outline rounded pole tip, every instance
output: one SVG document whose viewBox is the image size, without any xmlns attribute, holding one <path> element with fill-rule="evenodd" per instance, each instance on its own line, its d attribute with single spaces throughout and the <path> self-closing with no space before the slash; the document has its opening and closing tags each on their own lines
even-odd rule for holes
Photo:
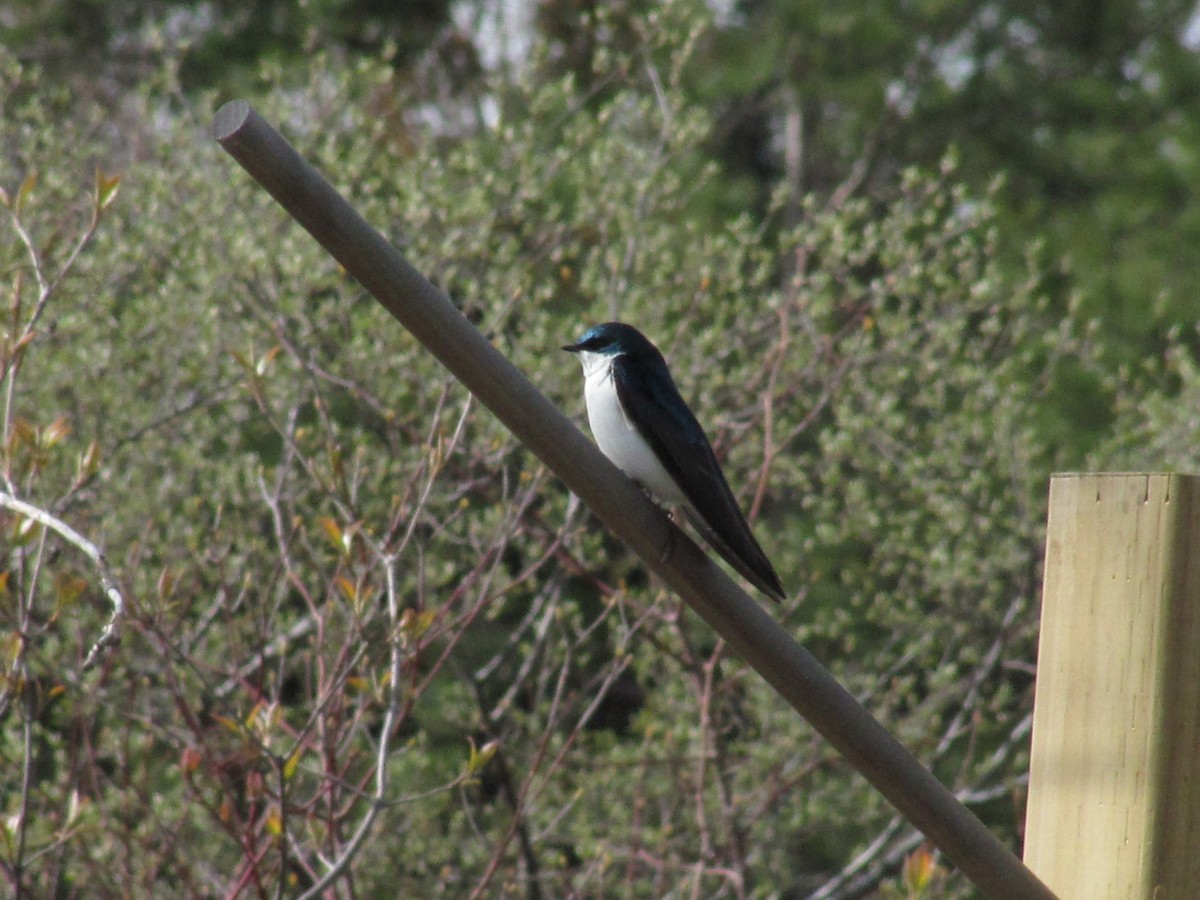
<svg viewBox="0 0 1200 900">
<path fill-rule="evenodd" d="M 244 100 L 236 99 L 223 104 L 216 112 L 213 122 L 213 136 L 218 141 L 224 141 L 235 135 L 244 125 L 253 112 L 252 108 L 248 102 Z"/>
</svg>

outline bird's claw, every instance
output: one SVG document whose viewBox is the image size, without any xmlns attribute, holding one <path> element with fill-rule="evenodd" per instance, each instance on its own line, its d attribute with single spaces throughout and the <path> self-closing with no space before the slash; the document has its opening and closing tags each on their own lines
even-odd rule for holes
<svg viewBox="0 0 1200 900">
<path fill-rule="evenodd" d="M 667 539 L 660 557 L 660 563 L 663 564 L 667 563 L 673 553 L 675 546 L 675 537 L 676 529 L 672 527 L 668 529 Z"/>
</svg>

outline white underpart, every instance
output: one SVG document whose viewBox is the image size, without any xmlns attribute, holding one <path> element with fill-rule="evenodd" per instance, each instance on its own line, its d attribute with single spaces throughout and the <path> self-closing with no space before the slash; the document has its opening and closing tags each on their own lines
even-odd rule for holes
<svg viewBox="0 0 1200 900">
<path fill-rule="evenodd" d="M 679 488 L 659 461 L 655 453 L 626 416 L 620 404 L 612 374 L 613 357 L 584 351 L 579 354 L 585 372 L 585 398 L 590 428 L 597 444 L 603 453 L 628 476 L 650 491 L 661 504 L 685 506 L 689 505 Z"/>
</svg>

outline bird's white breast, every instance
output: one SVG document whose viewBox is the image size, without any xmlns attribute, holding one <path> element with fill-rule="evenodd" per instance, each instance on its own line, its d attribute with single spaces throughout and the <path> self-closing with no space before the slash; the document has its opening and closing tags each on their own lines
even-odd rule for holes
<svg viewBox="0 0 1200 900">
<path fill-rule="evenodd" d="M 590 427 L 594 438 L 601 451 L 628 476 L 650 491 L 661 503 L 673 505 L 686 505 L 687 501 L 652 449 L 639 433 L 622 408 L 612 376 L 612 357 L 585 352 L 581 354 L 585 375 L 585 397 Z"/>
</svg>

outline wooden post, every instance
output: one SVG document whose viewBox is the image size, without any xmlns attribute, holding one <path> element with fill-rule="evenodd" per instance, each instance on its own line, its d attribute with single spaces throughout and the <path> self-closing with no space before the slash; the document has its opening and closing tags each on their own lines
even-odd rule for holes
<svg viewBox="0 0 1200 900">
<path fill-rule="evenodd" d="M 1200 896 L 1200 476 L 1160 474 L 1066 474 L 1052 477 L 1025 841 L 1025 862 L 1063 900 L 1185 900 Z"/>
</svg>

